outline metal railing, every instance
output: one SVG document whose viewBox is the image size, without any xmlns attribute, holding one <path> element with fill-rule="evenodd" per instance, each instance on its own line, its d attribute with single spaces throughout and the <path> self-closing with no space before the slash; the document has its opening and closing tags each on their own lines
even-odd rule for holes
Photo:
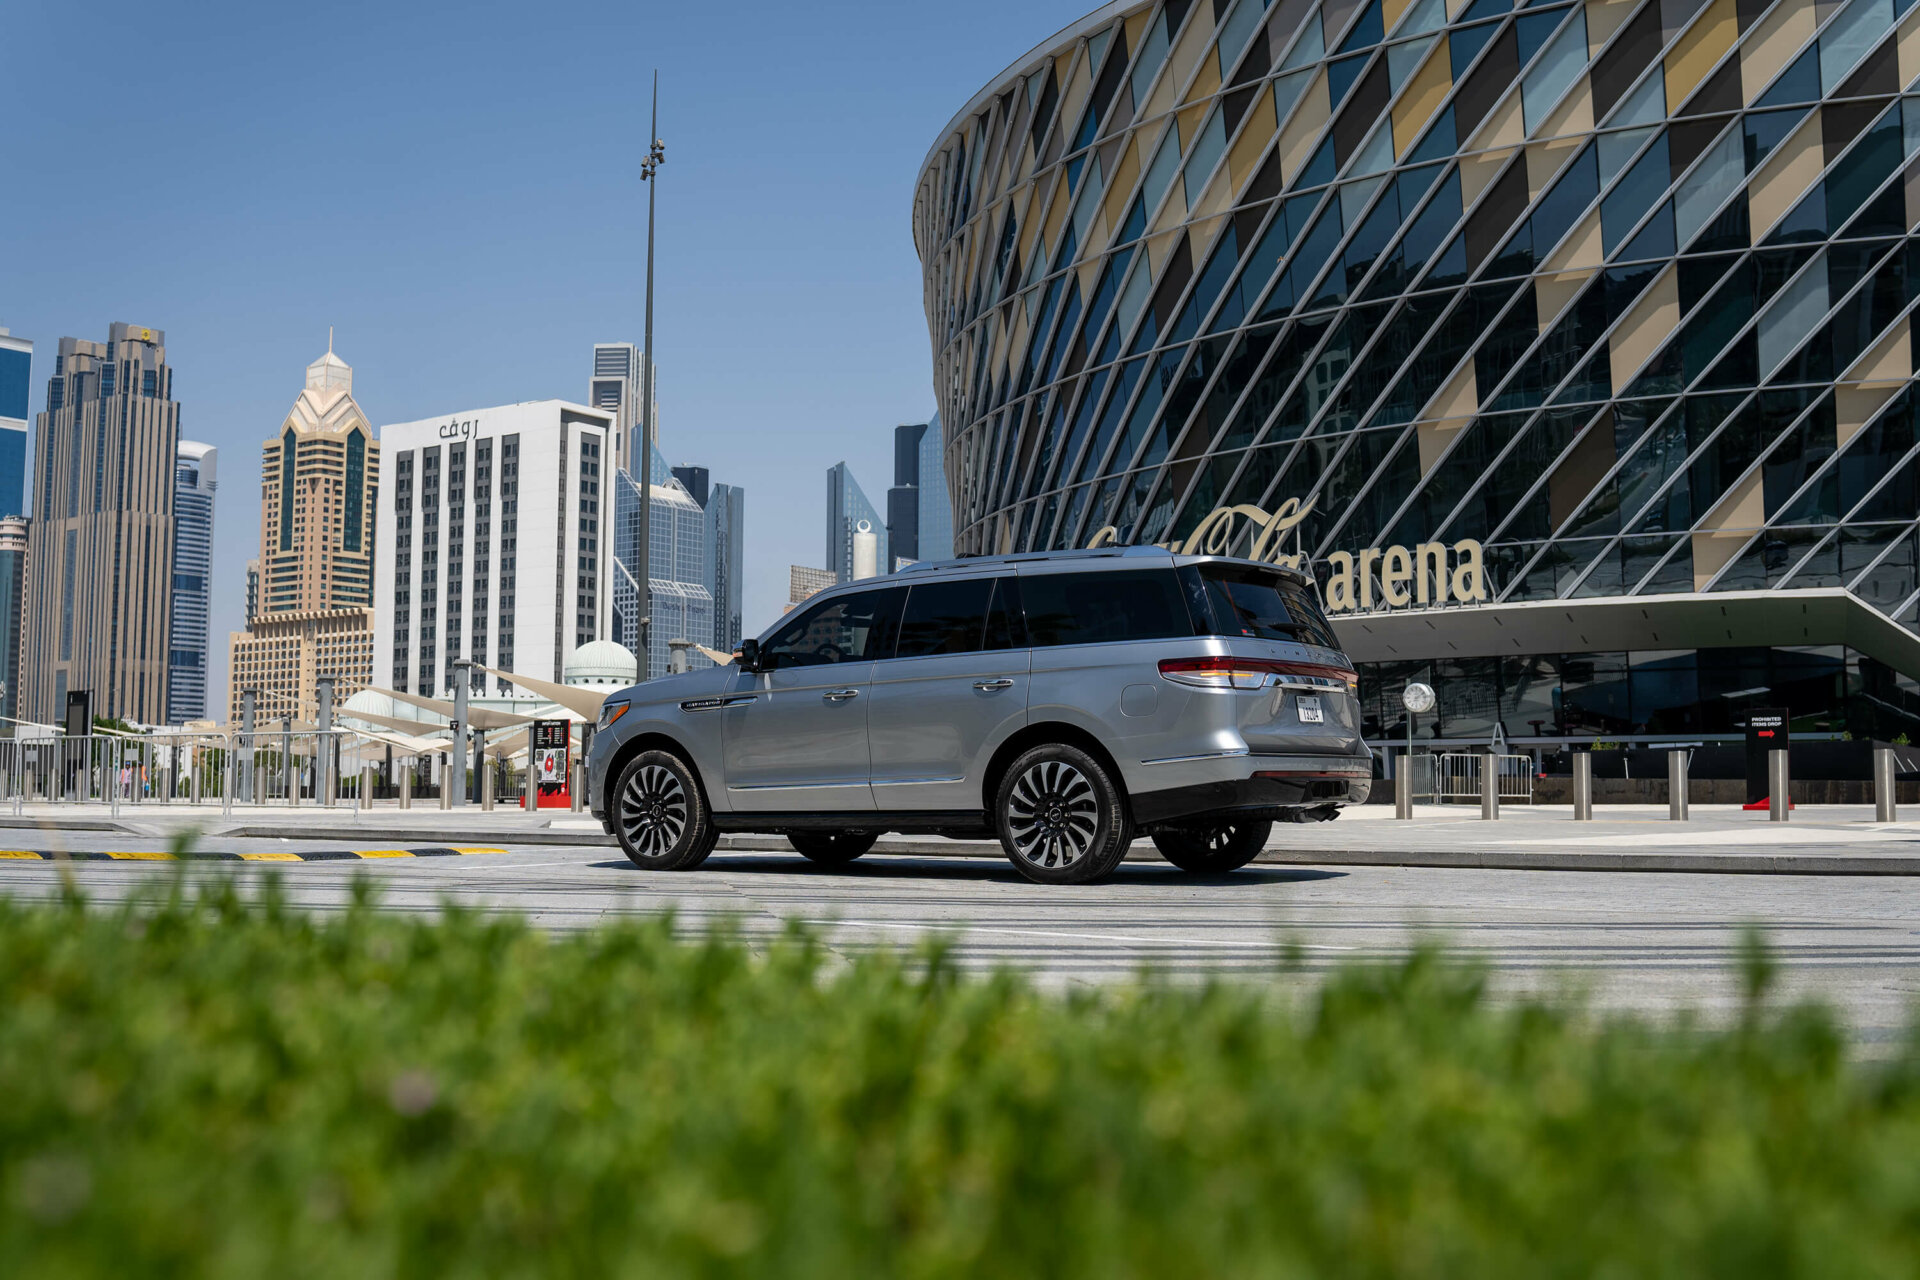
<svg viewBox="0 0 1920 1280">
<path fill-rule="evenodd" d="M 1437 799 L 1441 803 L 1480 803 L 1483 797 L 1482 770 L 1488 757 L 1482 753 L 1445 753 L 1432 757 Z M 1492 757 L 1495 762 L 1498 800 L 1532 804 L 1535 766 L 1532 756 L 1506 754 Z"/>
<path fill-rule="evenodd" d="M 105 805 L 114 815 L 127 806 L 207 806 L 229 814 L 235 806 L 345 807 L 360 811 L 382 801 L 398 804 L 404 789 L 413 801 L 436 798 L 447 777 L 443 762 L 432 757 L 394 756 L 387 744 L 347 729 L 293 731 L 262 728 L 251 732 L 158 733 L 136 736 L 100 734 L 0 739 L 0 803 L 19 815 L 27 804 Z M 528 771 L 489 759 L 485 770 L 490 788 L 470 772 L 468 802 L 482 805 L 490 790 L 495 805 L 521 805 Z"/>
</svg>

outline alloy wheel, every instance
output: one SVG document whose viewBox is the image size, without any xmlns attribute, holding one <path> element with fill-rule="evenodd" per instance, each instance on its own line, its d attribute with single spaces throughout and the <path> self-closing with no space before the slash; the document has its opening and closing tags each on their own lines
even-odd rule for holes
<svg viewBox="0 0 1920 1280">
<path fill-rule="evenodd" d="M 1096 791 L 1086 775 L 1070 764 L 1056 760 L 1042 760 L 1020 776 L 1009 797 L 1008 831 L 1016 853 L 1038 867 L 1063 868 L 1078 861 L 1092 851 L 1099 827 L 1099 809 Z"/>
<path fill-rule="evenodd" d="M 680 779 L 668 768 L 649 764 L 632 774 L 621 801 L 621 823 L 635 852 L 644 857 L 662 857 L 678 846 L 685 832 L 688 818 L 687 796 Z"/>
</svg>

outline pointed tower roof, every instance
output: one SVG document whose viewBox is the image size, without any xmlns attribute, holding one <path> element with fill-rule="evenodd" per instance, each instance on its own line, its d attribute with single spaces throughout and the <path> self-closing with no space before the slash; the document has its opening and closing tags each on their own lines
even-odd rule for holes
<svg viewBox="0 0 1920 1280">
<path fill-rule="evenodd" d="M 323 356 L 307 367 L 306 388 L 322 394 L 335 391 L 343 391 L 350 394 L 352 390 L 352 369 L 333 352 L 333 333 L 330 327 L 328 350 Z"/>
</svg>

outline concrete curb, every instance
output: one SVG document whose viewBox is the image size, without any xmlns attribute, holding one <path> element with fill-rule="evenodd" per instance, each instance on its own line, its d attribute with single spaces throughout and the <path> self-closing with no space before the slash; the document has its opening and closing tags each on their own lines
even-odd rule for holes
<svg viewBox="0 0 1920 1280">
<path fill-rule="evenodd" d="M 132 829 L 122 823 L 105 819 L 80 818 L 18 817 L 7 815 L 0 817 L 0 829 L 46 830 L 51 828 L 65 831 L 119 834 L 133 834 Z"/>
</svg>

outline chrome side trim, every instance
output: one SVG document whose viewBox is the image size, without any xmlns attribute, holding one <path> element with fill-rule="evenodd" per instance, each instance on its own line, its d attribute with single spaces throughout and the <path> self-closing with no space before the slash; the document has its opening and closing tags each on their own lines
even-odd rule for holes
<svg viewBox="0 0 1920 1280">
<path fill-rule="evenodd" d="M 840 788 L 852 786 L 865 786 L 869 781 L 864 777 L 835 780 L 829 780 L 810 783 L 776 784 L 761 784 L 745 785 L 731 784 L 726 788 L 730 792 L 761 791 L 783 790 L 790 791 L 817 789 Z"/>
<path fill-rule="evenodd" d="M 1242 747 L 1228 750 L 1141 760 L 1142 765 L 1152 765 L 1237 757 L 1251 755 L 1250 748 Z"/>
<path fill-rule="evenodd" d="M 681 710 L 688 713 L 719 709 L 757 700 L 755 694 L 736 694 L 683 701 L 679 704 Z"/>
<path fill-rule="evenodd" d="M 965 776 L 953 776 L 955 777 L 898 779 L 872 779 L 872 785 L 878 786 L 941 785 L 949 785 L 966 782 Z"/>
</svg>

